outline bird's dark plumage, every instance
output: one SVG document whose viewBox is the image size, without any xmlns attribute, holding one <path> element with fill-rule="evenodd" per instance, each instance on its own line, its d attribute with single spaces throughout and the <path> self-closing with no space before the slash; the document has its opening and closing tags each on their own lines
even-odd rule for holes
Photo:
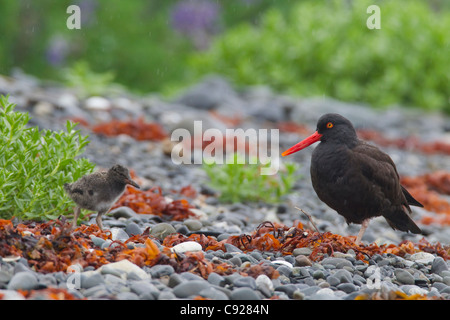
<svg viewBox="0 0 450 320">
<path fill-rule="evenodd" d="M 410 231 L 414 233 L 422 233 L 410 216 L 411 210 L 409 205 L 422 206 L 399 182 L 399 176 L 395 164 L 389 156 L 376 147 L 358 139 L 355 129 L 349 120 L 337 114 L 325 114 L 318 120 L 316 132 L 312 135 L 283 153 L 284 156 L 300 150 L 315 142 L 320 141 L 319 145 L 313 151 L 310 170 L 313 187 L 320 199 L 344 217 L 348 223 L 364 224 L 356 242 L 361 238 L 369 219 L 378 216 L 383 216 L 391 227 L 403 231 Z"/>
<path fill-rule="evenodd" d="M 126 185 L 129 184 L 137 188 L 139 188 L 138 184 L 131 179 L 128 169 L 120 165 L 115 165 L 107 171 L 96 172 L 92 174 L 84 176 L 75 182 L 70 184 L 65 184 L 64 188 L 69 196 L 77 205 L 73 225 L 75 228 L 77 221 L 77 219 L 81 209 L 85 209 L 98 212 L 96 221 L 101 230 L 102 229 L 101 216 L 108 211 L 111 207 L 119 198 L 125 190 Z"/>
</svg>

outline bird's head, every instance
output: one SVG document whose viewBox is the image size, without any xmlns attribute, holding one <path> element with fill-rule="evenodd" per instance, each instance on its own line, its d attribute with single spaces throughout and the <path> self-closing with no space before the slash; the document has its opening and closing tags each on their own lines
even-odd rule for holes
<svg viewBox="0 0 450 320">
<path fill-rule="evenodd" d="M 136 182 L 131 179 L 129 172 L 129 170 L 121 165 L 117 164 L 115 165 L 109 169 L 109 173 L 114 175 L 117 178 L 126 184 L 128 184 L 133 186 L 139 189 L 140 187 Z"/>
<path fill-rule="evenodd" d="M 350 121 L 341 115 L 334 113 L 329 113 L 320 117 L 317 123 L 316 131 L 311 135 L 287 150 L 282 153 L 282 157 L 299 151 L 318 141 L 325 142 L 343 143 L 344 144 L 350 145 L 357 141 L 357 137 L 355 129 Z"/>
</svg>

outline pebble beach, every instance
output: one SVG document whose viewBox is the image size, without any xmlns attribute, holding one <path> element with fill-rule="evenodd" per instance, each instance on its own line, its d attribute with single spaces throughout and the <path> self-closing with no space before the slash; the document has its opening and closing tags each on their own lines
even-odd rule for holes
<svg viewBox="0 0 450 320">
<path fill-rule="evenodd" d="M 16 110 L 30 112 L 31 124 L 43 129 L 61 130 L 68 119 L 81 120 L 79 129 L 90 137 L 84 155 L 100 169 L 119 163 L 133 171 L 143 189 L 159 188 L 167 202 L 187 198 L 192 207 L 192 217 L 171 221 L 156 215 L 139 213 L 124 205 L 114 207 L 103 219 L 103 226 L 108 232 L 108 237 L 95 228 L 95 213 L 83 222 L 83 242 L 92 251 L 116 257 L 126 253 L 131 257 L 145 249 L 148 258 L 153 253 L 169 257 L 155 264 L 138 263 L 136 259 L 119 259 L 95 265 L 74 264 L 70 269 L 48 272 L 38 270 L 23 256 L 0 257 L 0 299 L 51 299 L 56 296 L 68 299 L 148 300 L 195 299 L 228 300 L 298 300 L 415 299 L 450 300 L 450 263 L 446 258 L 450 253 L 449 224 L 423 221 L 438 221 L 444 213 L 414 207 L 412 216 L 424 233 L 419 235 L 392 230 L 383 218 L 379 217 L 372 220 L 362 240 L 362 247 L 343 246 L 340 252 L 335 247 L 316 253 L 314 244 L 330 237 L 348 245 L 348 238 L 358 233 L 360 225 L 347 225 L 344 219 L 318 199 L 312 187 L 309 170 L 312 146 L 286 159 L 280 158 L 280 171 L 284 161 L 296 162 L 298 177 L 291 192 L 277 203 L 253 202 L 229 203 L 221 202 L 201 164 L 175 164 L 172 160 L 170 134 L 179 127 L 192 132 L 194 121 L 202 121 L 203 129 L 215 128 L 223 132 L 229 127 L 279 129 L 280 153 L 315 131 L 316 120 L 324 113 L 336 112 L 351 120 L 363 139 L 373 137 L 370 133 L 377 132 L 388 141 L 404 141 L 402 145 L 369 140 L 392 157 L 402 178 L 417 177 L 436 172 L 450 173 L 450 152 L 425 152 L 419 147 L 435 143 L 448 147 L 450 143 L 450 116 L 400 106 L 387 109 L 375 109 L 362 105 L 346 103 L 323 97 L 302 98 L 279 94 L 266 87 L 252 87 L 237 89 L 224 78 L 213 76 L 207 77 L 170 100 L 157 95 L 137 96 L 127 93 L 116 96 L 79 98 L 73 89 L 49 85 L 21 73 L 14 78 L 0 77 L 0 94 L 10 94 L 10 101 L 17 104 Z M 91 130 L 95 125 L 116 120 L 136 119 L 159 124 L 168 135 L 159 141 L 139 140 L 127 134 L 108 136 Z M 305 246 L 296 245 L 288 250 L 250 248 L 242 242 L 226 240 L 248 234 L 254 239 L 266 232 L 283 245 L 295 237 L 311 241 Z M 189 197 L 179 191 L 187 186 L 195 192 Z M 27 237 L 38 239 L 36 234 L 31 231 L 35 224 L 30 223 Z M 449 204 L 450 195 L 440 192 L 439 197 Z M 202 157 L 201 150 L 194 150 L 191 157 Z M 20 221 L 11 221 L 11 228 L 16 228 Z M 308 213 L 317 230 L 301 210 Z M 176 255 L 179 265 L 168 259 Z M 385 248 L 372 254 L 374 247 Z M 287 124 L 296 130 L 285 130 Z"/>
</svg>

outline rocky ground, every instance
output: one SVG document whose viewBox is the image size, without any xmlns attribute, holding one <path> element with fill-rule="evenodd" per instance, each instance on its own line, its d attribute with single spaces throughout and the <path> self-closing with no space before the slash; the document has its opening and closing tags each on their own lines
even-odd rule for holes
<svg viewBox="0 0 450 320">
<path fill-rule="evenodd" d="M 309 173 L 309 164 L 313 146 L 281 161 L 295 161 L 300 164 L 298 180 L 292 193 L 275 205 L 262 202 L 229 204 L 220 202 L 200 164 L 178 165 L 171 160 L 169 139 L 139 140 L 125 134 L 109 137 L 92 131 L 95 125 L 118 119 L 124 120 L 140 118 L 160 124 L 168 136 L 176 127 L 193 131 L 193 120 L 202 120 L 203 129 L 216 128 L 222 131 L 230 127 L 280 129 L 280 153 L 314 131 L 317 119 L 326 112 L 340 113 L 351 120 L 362 137 L 370 138 L 392 157 L 402 178 L 415 177 L 442 172 L 448 189 L 450 166 L 450 118 L 439 114 L 397 107 L 386 110 L 375 110 L 364 106 L 340 102 L 323 97 L 311 98 L 296 98 L 278 94 L 265 87 L 252 87 L 238 91 L 221 77 L 211 77 L 186 90 L 177 99 L 167 100 L 155 95 L 139 97 L 127 94 L 116 97 L 89 97 L 81 100 L 71 89 L 44 85 L 32 77 L 21 75 L 16 79 L 0 77 L 0 93 L 8 94 L 19 110 L 31 112 L 32 124 L 44 128 L 61 130 L 67 118 L 82 120 L 81 131 L 91 136 L 85 155 L 101 169 L 118 162 L 132 169 L 144 188 L 160 187 L 164 195 L 173 199 L 184 198 L 178 191 L 190 185 L 196 192 L 189 199 L 194 216 L 174 222 L 151 214 L 139 214 L 129 207 L 116 207 L 102 220 L 111 233 L 103 233 L 93 227 L 79 230 L 85 248 L 112 258 L 109 264 L 103 263 L 86 265 L 76 264 L 70 269 L 49 272 L 38 268 L 24 257 L 12 256 L 0 258 L 0 299 L 60 298 L 117 299 L 309 299 L 401 298 L 450 299 L 450 265 L 448 261 L 450 238 L 448 223 L 436 223 L 444 214 L 429 209 L 413 208 L 413 216 L 426 235 L 415 235 L 392 230 L 382 218 L 373 219 L 363 238 L 363 246 L 353 246 L 348 236 L 357 235 L 359 225 L 347 225 L 342 217 L 319 200 L 312 189 Z M 320 234 L 313 229 L 308 218 L 294 207 L 298 207 L 311 214 Z M 38 237 L 35 225 L 20 229 L 30 237 Z M 264 236 L 272 242 L 272 246 L 256 246 L 256 241 Z M 438 191 L 438 196 L 448 205 L 450 192 Z M 4 229 L 16 235 L 18 221 Z M 147 249 L 142 261 L 135 258 Z M 197 150 L 192 157 L 199 157 L 202 150 Z M 86 225 L 95 223 L 93 215 Z M 290 229 L 304 225 L 302 231 Z M 189 267 L 182 268 L 183 263 L 189 261 Z M 65 231 L 58 223 L 56 230 Z M 246 245 L 243 234 L 248 235 Z M 129 258 L 123 259 L 125 251 Z"/>
</svg>

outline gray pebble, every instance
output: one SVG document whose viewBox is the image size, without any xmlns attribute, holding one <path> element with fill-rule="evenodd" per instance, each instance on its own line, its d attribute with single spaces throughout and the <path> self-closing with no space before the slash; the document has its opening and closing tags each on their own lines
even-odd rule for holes
<svg viewBox="0 0 450 320">
<path fill-rule="evenodd" d="M 123 206 L 111 210 L 108 214 L 108 215 L 113 217 L 116 219 L 123 218 L 130 219 L 134 217 L 139 217 L 139 216 L 134 210 L 129 207 Z"/>
<path fill-rule="evenodd" d="M 344 269 L 339 269 L 334 273 L 334 277 L 336 277 L 339 281 L 341 283 L 351 283 L 353 282 L 352 275 L 350 272 Z"/>
<path fill-rule="evenodd" d="M 38 282 L 36 275 L 32 272 L 19 272 L 14 275 L 9 282 L 7 288 L 9 290 L 30 290 L 37 289 L 39 285 Z"/>
<path fill-rule="evenodd" d="M 211 272 L 208 277 L 207 281 L 212 284 L 218 286 L 223 286 L 225 282 L 225 278 L 222 276 L 214 272 Z"/>
<path fill-rule="evenodd" d="M 441 257 L 436 257 L 433 261 L 432 263 L 431 272 L 440 275 L 444 271 L 448 271 L 449 269 L 446 261 Z"/>
<path fill-rule="evenodd" d="M 176 273 L 172 273 L 169 278 L 168 285 L 170 288 L 174 288 L 175 287 L 179 284 L 187 280 L 180 275 Z"/>
<path fill-rule="evenodd" d="M 168 265 L 161 265 L 157 264 L 150 268 L 150 273 L 153 278 L 159 278 L 163 276 L 169 276 L 175 272 L 174 268 L 172 266 Z"/>
<path fill-rule="evenodd" d="M 297 255 L 295 258 L 295 265 L 302 267 L 305 266 L 311 266 L 312 264 L 311 260 L 307 257 L 304 255 Z"/>
<path fill-rule="evenodd" d="M 187 298 L 191 296 L 194 296 L 199 294 L 201 290 L 209 288 L 211 285 L 205 280 L 192 280 L 194 281 L 189 281 L 180 283 L 180 284 L 173 288 L 173 292 L 177 297 L 182 298 Z"/>
<path fill-rule="evenodd" d="M 140 296 L 145 296 L 149 297 L 150 295 L 154 297 L 159 295 L 159 291 L 156 287 L 156 286 L 149 282 L 145 280 L 140 280 L 138 281 L 131 281 L 130 288 L 131 291 Z"/>
<path fill-rule="evenodd" d="M 303 255 L 304 256 L 309 256 L 312 252 L 313 251 L 309 248 L 305 247 L 301 248 L 297 248 L 293 250 L 292 254 L 295 256 Z"/>
<path fill-rule="evenodd" d="M 203 289 L 199 292 L 199 295 L 205 298 L 211 299 L 214 300 L 229 300 L 228 296 L 223 292 L 215 288 L 211 287 Z"/>
<path fill-rule="evenodd" d="M 158 224 L 157 224 L 151 228 L 150 233 L 153 236 L 157 237 L 157 238 L 162 240 L 168 235 L 176 232 L 175 228 L 170 224 L 166 223 L 160 223 Z"/>
<path fill-rule="evenodd" d="M 395 269 L 394 273 L 396 278 L 400 283 L 404 284 L 408 284 L 413 285 L 415 282 L 413 275 L 407 271 L 403 269 Z"/>
<path fill-rule="evenodd" d="M 337 286 L 338 291 L 339 290 L 341 290 L 345 292 L 346 293 L 351 293 L 357 290 L 357 287 L 352 283 L 342 283 Z"/>
<path fill-rule="evenodd" d="M 142 234 L 143 230 L 139 227 L 139 225 L 133 222 L 132 222 L 128 224 L 127 225 L 125 229 L 126 232 L 130 237 L 135 235 Z"/>
<path fill-rule="evenodd" d="M 187 219 L 182 223 L 191 231 L 197 231 L 201 229 L 203 225 L 202 224 L 198 219 Z"/>
<path fill-rule="evenodd" d="M 122 300 L 139 300 L 139 296 L 136 294 L 132 292 L 121 292 L 116 295 L 116 297 L 117 299 Z"/>
<path fill-rule="evenodd" d="M 123 242 L 127 240 L 128 240 L 129 236 L 122 228 L 112 227 L 114 228 L 110 228 L 110 230 L 112 238 L 113 241 L 118 240 Z"/>
<path fill-rule="evenodd" d="M 241 287 L 233 290 L 231 294 L 231 300 L 260 300 L 261 298 L 256 292 L 256 291 L 250 288 L 246 287 Z"/>
<path fill-rule="evenodd" d="M 236 279 L 233 283 L 234 286 L 239 287 L 248 287 L 255 290 L 257 287 L 255 279 L 247 276 L 248 277 L 243 277 Z"/>
<path fill-rule="evenodd" d="M 329 257 L 324 259 L 323 259 L 321 263 L 322 265 L 326 265 L 327 264 L 332 265 L 339 269 L 345 267 L 343 266 L 353 267 L 353 264 L 348 260 L 344 258 L 341 258 Z"/>
<path fill-rule="evenodd" d="M 175 294 L 171 291 L 169 290 L 165 290 L 167 291 L 162 291 L 158 296 L 158 300 L 172 300 L 177 298 Z"/>
<path fill-rule="evenodd" d="M 228 253 L 233 252 L 242 253 L 242 250 L 241 250 L 235 246 L 231 244 L 227 243 L 224 244 L 227 254 Z"/>
<path fill-rule="evenodd" d="M 92 287 L 97 286 L 104 283 L 104 279 L 100 273 L 96 273 L 88 274 L 84 272 L 82 273 L 81 274 L 81 288 L 88 289 Z"/>
</svg>

